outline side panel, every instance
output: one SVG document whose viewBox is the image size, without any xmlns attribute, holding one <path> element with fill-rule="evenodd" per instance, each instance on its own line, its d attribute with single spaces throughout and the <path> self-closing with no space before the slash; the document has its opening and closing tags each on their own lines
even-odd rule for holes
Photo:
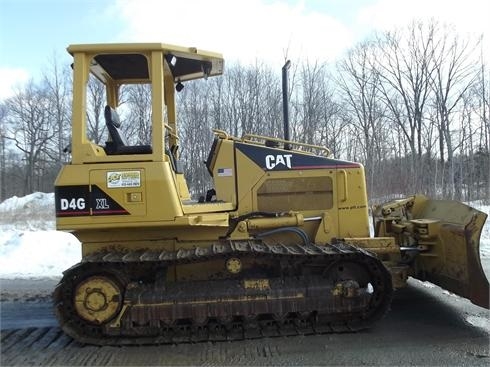
<svg viewBox="0 0 490 367">
<path fill-rule="evenodd" d="M 369 237 L 369 218 L 367 202 L 367 196 L 365 184 L 364 168 L 359 164 L 357 168 L 339 168 L 337 171 L 337 185 L 338 189 L 336 198 L 338 206 L 339 237 Z"/>
<path fill-rule="evenodd" d="M 364 172 L 363 165 L 295 151 L 236 142 L 236 161 L 239 174 L 238 180 L 239 214 L 254 211 L 277 212 L 297 211 L 305 217 L 304 229 L 309 233 L 311 239 L 324 243 L 335 237 L 369 237 L 369 223 Z"/>
<path fill-rule="evenodd" d="M 68 165 L 62 169 L 55 183 L 55 193 L 57 224 L 57 228 L 61 230 L 70 230 L 88 228 L 106 228 L 126 226 L 152 226 L 165 225 L 165 222 L 174 222 L 175 218 L 183 215 L 181 203 L 176 188 L 175 178 L 168 162 L 140 162 L 136 163 Z"/>
<path fill-rule="evenodd" d="M 240 151 L 236 151 L 236 168 L 238 176 L 237 179 L 237 187 L 238 207 L 237 209 L 239 214 L 245 214 L 256 210 L 254 207 L 254 200 L 252 190 L 252 188 L 267 174 L 245 155 Z"/>
<path fill-rule="evenodd" d="M 212 173 L 217 200 L 232 203 L 235 208 L 237 204 L 236 182 L 237 174 L 235 164 L 235 155 L 233 143 L 231 140 L 218 139 L 216 143 L 216 156 L 212 163 Z"/>
<path fill-rule="evenodd" d="M 255 211 L 264 212 L 287 212 L 292 211 L 301 213 L 305 219 L 302 228 L 309 236 L 312 241 L 327 242 L 331 239 L 338 236 L 338 209 L 334 198 L 336 189 L 335 170 L 299 170 L 268 172 L 252 189 L 253 207 Z M 321 238 L 316 234 L 322 232 Z M 288 243 L 283 238 L 282 243 Z"/>
<path fill-rule="evenodd" d="M 256 193 L 256 210 L 261 211 L 274 212 L 278 212 L 291 210 L 296 211 L 321 211 L 332 210 L 334 206 L 333 199 L 333 180 L 331 176 L 325 174 L 326 172 L 317 170 L 309 172 L 306 178 L 302 171 L 281 172 L 282 174 L 276 173 L 268 175 L 266 179 L 261 181 L 254 189 Z"/>
<path fill-rule="evenodd" d="M 236 162 L 239 175 L 238 186 L 239 210 L 241 214 L 258 209 L 257 195 L 262 196 L 267 192 L 270 200 L 283 201 L 287 195 L 280 196 L 280 192 L 291 190 L 291 195 L 301 196 L 308 192 L 306 200 L 315 201 L 313 192 L 325 192 L 325 200 L 332 198 L 333 207 L 336 207 L 335 192 L 336 181 L 333 177 L 336 170 L 341 169 L 357 169 L 362 171 L 362 166 L 356 163 L 338 160 L 316 155 L 305 153 L 295 150 L 287 150 L 256 145 L 236 142 Z M 273 182 L 267 185 L 271 187 L 262 187 L 263 182 L 270 178 L 287 180 L 283 182 L 277 181 L 277 197 L 273 200 Z M 333 181 L 324 182 L 325 188 L 313 187 L 317 184 L 322 185 L 316 177 L 331 176 Z M 311 204 L 311 209 L 325 209 L 325 205 L 316 202 Z M 354 187 L 360 185 L 359 181 L 349 183 Z M 367 213 L 366 202 L 363 202 L 366 212 L 365 222 L 367 223 Z M 287 179 L 298 180 L 294 184 Z M 299 207 L 305 208 L 306 203 L 302 203 Z M 294 203 L 299 198 L 291 198 Z M 311 191 L 307 186 L 312 184 Z M 306 187 L 303 189 L 298 187 L 302 185 Z M 361 188 L 365 190 L 364 182 Z M 251 193 L 253 187 L 255 192 Z M 291 206 L 290 210 L 294 210 Z"/>
<path fill-rule="evenodd" d="M 122 215 L 143 216 L 147 216 L 147 205 L 146 178 L 144 169 L 130 169 L 118 170 L 96 169 L 90 171 L 91 205 L 92 215 Z"/>
</svg>

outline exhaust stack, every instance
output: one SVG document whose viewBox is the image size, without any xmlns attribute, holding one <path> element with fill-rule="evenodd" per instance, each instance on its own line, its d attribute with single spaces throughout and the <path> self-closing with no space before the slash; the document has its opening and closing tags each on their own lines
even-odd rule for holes
<svg viewBox="0 0 490 367">
<path fill-rule="evenodd" d="M 289 111 L 288 88 L 288 71 L 291 64 L 288 59 L 282 68 L 282 84 L 283 106 L 283 113 L 284 135 L 284 140 L 290 141 L 289 120 Z M 284 149 L 290 150 L 291 148 L 290 144 L 286 143 L 284 145 Z"/>
</svg>

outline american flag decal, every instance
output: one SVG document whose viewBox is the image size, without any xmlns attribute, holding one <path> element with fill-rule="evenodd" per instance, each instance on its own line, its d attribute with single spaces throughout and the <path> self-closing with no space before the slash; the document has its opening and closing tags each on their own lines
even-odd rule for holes
<svg viewBox="0 0 490 367">
<path fill-rule="evenodd" d="M 221 177 L 232 176 L 232 169 L 230 168 L 218 168 L 217 174 Z"/>
</svg>

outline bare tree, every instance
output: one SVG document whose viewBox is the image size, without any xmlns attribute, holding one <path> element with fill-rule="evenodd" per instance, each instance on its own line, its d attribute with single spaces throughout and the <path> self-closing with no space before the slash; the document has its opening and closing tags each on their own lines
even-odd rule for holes
<svg viewBox="0 0 490 367">
<path fill-rule="evenodd" d="M 70 122 L 71 116 L 71 75 L 70 70 L 66 67 L 59 66 L 56 55 L 51 58 L 50 69 L 44 75 L 44 83 L 46 86 L 48 95 L 52 100 L 51 104 L 53 109 L 52 114 L 54 118 L 53 125 L 56 131 L 56 138 L 53 142 L 52 160 L 56 162 L 56 167 L 68 161 L 68 155 L 64 153 L 64 148 L 68 146 L 70 142 L 70 136 L 69 134 L 71 126 Z"/>
<path fill-rule="evenodd" d="M 439 34 L 437 24 L 433 24 L 433 37 L 438 42 L 432 42 L 432 64 L 434 68 L 434 72 L 430 74 L 431 82 L 431 87 L 434 93 L 435 105 L 439 130 L 440 159 L 443 167 L 445 166 L 445 151 L 447 155 L 447 179 L 443 183 L 443 197 L 454 198 L 455 194 L 457 198 L 461 198 L 461 184 L 455 192 L 455 168 L 454 157 L 456 149 L 460 146 L 462 142 L 455 142 L 452 135 L 453 116 L 460 113 L 459 107 L 463 98 L 475 82 L 477 77 L 474 60 L 471 60 L 471 56 L 474 52 L 477 45 L 472 45 L 468 39 L 464 40 L 457 36 L 455 32 Z"/>
<path fill-rule="evenodd" d="M 322 107 L 323 102 L 322 98 L 323 90 L 326 84 L 326 74 L 325 65 L 316 62 L 313 64 L 303 63 L 301 67 L 300 76 L 300 81 L 301 87 L 296 95 L 296 101 L 299 111 L 299 121 L 295 121 L 300 124 L 298 131 L 301 131 L 301 140 L 310 144 L 315 144 L 318 138 L 319 127 L 321 123 Z"/>
<path fill-rule="evenodd" d="M 352 135 L 358 139 L 361 146 L 360 156 L 366 167 L 370 197 L 373 193 L 374 187 L 383 184 L 375 179 L 381 176 L 383 167 L 382 161 L 386 156 L 387 148 L 384 133 L 388 128 L 385 118 L 385 105 L 380 102 L 380 74 L 373 66 L 376 55 L 375 45 L 368 42 L 359 44 L 350 50 L 345 58 L 337 64 L 337 82 L 343 102 L 345 119 L 349 121 L 352 129 Z"/>
<path fill-rule="evenodd" d="M 24 90 L 20 91 L 6 101 L 8 112 L 8 117 L 11 127 L 7 137 L 14 142 L 16 147 L 22 152 L 25 164 L 23 193 L 26 194 L 30 193 L 39 188 L 39 183 L 38 179 L 43 177 L 46 162 L 47 144 L 57 135 L 53 126 L 54 119 L 52 115 L 53 108 L 52 101 L 49 97 L 46 86 L 42 87 L 36 86 L 32 80 L 27 85 Z"/>
<path fill-rule="evenodd" d="M 7 109 L 4 103 L 0 103 L 0 201 L 4 201 L 7 197 L 6 180 L 6 151 L 7 129 L 6 121 L 7 115 Z"/>
<path fill-rule="evenodd" d="M 210 183 L 210 177 L 204 163 L 207 157 L 211 144 L 212 138 L 210 122 L 210 108 L 207 102 L 208 92 L 210 85 L 204 80 L 185 83 L 185 87 L 177 96 L 178 102 L 178 118 L 180 126 L 181 139 L 186 143 L 182 145 L 181 158 L 184 164 L 185 173 L 190 192 L 196 198 L 201 195 L 206 193 L 206 190 L 211 188 Z"/>
<path fill-rule="evenodd" d="M 478 113 L 480 117 L 481 124 L 480 126 L 481 136 L 479 144 L 480 150 L 486 159 L 486 162 L 482 162 L 482 167 L 485 167 L 486 171 L 482 174 L 486 179 L 485 192 L 486 190 L 486 200 L 490 202 L 490 71 L 483 57 L 483 47 L 482 49 L 482 54 L 480 63 L 481 67 L 479 74 L 479 78 L 477 91 L 478 109 Z"/>
<path fill-rule="evenodd" d="M 127 136 L 133 144 L 151 144 L 151 89 L 150 85 L 128 85 L 124 88 L 125 102 L 125 109 L 127 109 L 127 122 L 122 126 Z"/>
<path fill-rule="evenodd" d="M 383 100 L 390 112 L 392 121 L 400 127 L 401 131 L 408 142 L 410 149 L 407 153 L 411 158 L 407 176 L 410 180 L 410 186 L 414 191 L 419 192 L 423 190 L 421 181 L 422 173 L 422 139 L 425 107 L 431 92 L 430 85 L 434 68 L 432 55 L 434 35 L 434 26 L 433 22 L 427 25 L 421 22 L 415 22 L 404 32 L 400 31 L 388 32 L 377 36 L 377 42 L 380 53 L 375 63 L 380 79 L 379 90 L 383 96 Z"/>
<path fill-rule="evenodd" d="M 87 130 L 88 138 L 97 144 L 103 144 L 106 133 L 106 129 L 104 117 L 104 110 L 106 103 L 105 87 L 102 83 L 92 76 L 90 76 L 88 81 L 87 90 Z"/>
</svg>

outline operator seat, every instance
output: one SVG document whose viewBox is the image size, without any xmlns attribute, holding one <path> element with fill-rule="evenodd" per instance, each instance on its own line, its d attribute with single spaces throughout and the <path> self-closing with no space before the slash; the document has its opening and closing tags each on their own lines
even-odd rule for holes
<svg viewBox="0 0 490 367">
<path fill-rule="evenodd" d="M 120 119 L 116 111 L 111 107 L 108 104 L 105 108 L 104 114 L 106 123 L 111 139 L 111 141 L 106 142 L 105 150 L 108 155 L 135 154 L 152 154 L 152 147 L 149 145 L 138 145 L 132 146 L 128 144 L 126 139 L 120 128 L 121 124 Z"/>
</svg>

